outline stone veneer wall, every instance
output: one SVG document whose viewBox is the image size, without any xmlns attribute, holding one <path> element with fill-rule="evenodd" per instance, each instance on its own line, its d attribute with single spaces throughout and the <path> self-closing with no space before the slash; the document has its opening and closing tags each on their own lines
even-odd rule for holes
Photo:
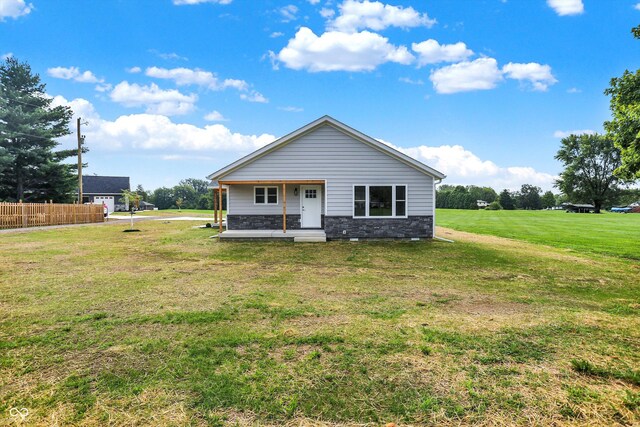
<svg viewBox="0 0 640 427">
<path fill-rule="evenodd" d="M 228 215 L 227 218 L 228 230 L 282 230 L 282 215 Z M 289 230 L 301 229 L 301 215 L 297 214 L 287 214 L 287 229 Z M 324 225 L 324 214 L 321 217 L 321 225 Z"/>
<path fill-rule="evenodd" d="M 433 216 L 411 216 L 407 218 L 389 218 L 379 219 L 367 218 L 357 219 L 347 216 L 327 216 L 324 221 L 325 225 L 325 231 L 328 239 L 371 238 L 375 239 L 380 238 L 429 238 L 433 237 Z"/>
</svg>

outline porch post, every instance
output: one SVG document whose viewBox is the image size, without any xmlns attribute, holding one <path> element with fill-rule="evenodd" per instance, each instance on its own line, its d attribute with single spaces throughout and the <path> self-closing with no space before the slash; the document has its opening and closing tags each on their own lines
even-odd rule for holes
<svg viewBox="0 0 640 427">
<path fill-rule="evenodd" d="M 286 184 L 287 183 L 283 182 L 283 233 L 286 233 Z"/>
<path fill-rule="evenodd" d="M 216 196 L 216 189 L 214 188 L 212 189 L 213 193 L 213 200 L 214 218 L 214 222 L 217 223 L 218 221 L 218 206 Z"/>
<path fill-rule="evenodd" d="M 218 207 L 220 211 L 219 218 L 219 234 L 223 233 L 222 232 L 222 185 L 219 180 L 219 185 L 218 192 L 219 202 Z"/>
</svg>

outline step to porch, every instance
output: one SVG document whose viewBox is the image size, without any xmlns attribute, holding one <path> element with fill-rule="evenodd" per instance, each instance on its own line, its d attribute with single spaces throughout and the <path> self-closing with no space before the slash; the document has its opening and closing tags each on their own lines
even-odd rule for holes
<svg viewBox="0 0 640 427">
<path fill-rule="evenodd" d="M 219 236 L 220 240 L 288 240 L 296 242 L 326 242 L 326 233 L 322 230 L 288 230 L 286 233 L 281 230 L 228 230 L 223 232 Z"/>
</svg>

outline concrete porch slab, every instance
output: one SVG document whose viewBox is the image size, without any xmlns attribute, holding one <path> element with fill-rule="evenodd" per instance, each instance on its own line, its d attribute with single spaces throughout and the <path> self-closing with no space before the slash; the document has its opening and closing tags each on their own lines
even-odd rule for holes
<svg viewBox="0 0 640 427">
<path fill-rule="evenodd" d="M 289 230 L 285 233 L 281 230 L 227 230 L 219 235 L 220 240 L 292 240 L 296 242 L 326 242 L 326 233 L 322 230 Z"/>
</svg>

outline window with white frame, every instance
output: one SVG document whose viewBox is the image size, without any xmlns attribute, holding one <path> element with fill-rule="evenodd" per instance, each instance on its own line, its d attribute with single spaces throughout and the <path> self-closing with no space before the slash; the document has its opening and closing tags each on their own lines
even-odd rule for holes
<svg viewBox="0 0 640 427">
<path fill-rule="evenodd" d="M 274 187 L 254 187 L 254 204 L 278 204 L 278 187 L 272 186 Z"/>
<path fill-rule="evenodd" d="M 407 190 L 406 185 L 355 185 L 353 195 L 353 217 L 406 217 L 407 213 L 407 198 L 406 200 Z"/>
</svg>

